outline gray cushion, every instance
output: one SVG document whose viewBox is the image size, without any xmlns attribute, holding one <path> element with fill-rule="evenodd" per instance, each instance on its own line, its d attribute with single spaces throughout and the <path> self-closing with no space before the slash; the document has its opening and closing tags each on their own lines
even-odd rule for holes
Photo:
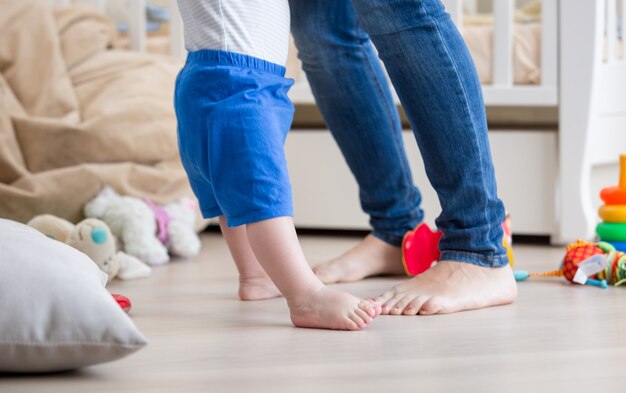
<svg viewBox="0 0 626 393">
<path fill-rule="evenodd" d="M 118 359 L 136 351 L 146 344 L 146 340 L 104 287 L 106 276 L 87 256 L 60 242 L 48 238 L 32 228 L 12 221 L 0 219 L 0 372 L 46 372 L 72 369 Z"/>
</svg>

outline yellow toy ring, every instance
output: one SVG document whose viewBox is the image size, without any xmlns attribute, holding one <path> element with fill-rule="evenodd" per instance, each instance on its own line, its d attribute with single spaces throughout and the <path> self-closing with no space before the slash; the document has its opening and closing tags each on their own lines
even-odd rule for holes
<svg viewBox="0 0 626 393">
<path fill-rule="evenodd" d="M 596 228 L 596 232 L 602 241 L 609 242 L 621 242 L 626 241 L 626 223 L 612 223 L 604 222 L 599 224 Z"/>
<path fill-rule="evenodd" d="M 614 223 L 626 223 L 626 205 L 604 205 L 599 208 L 599 215 L 604 221 Z"/>
</svg>

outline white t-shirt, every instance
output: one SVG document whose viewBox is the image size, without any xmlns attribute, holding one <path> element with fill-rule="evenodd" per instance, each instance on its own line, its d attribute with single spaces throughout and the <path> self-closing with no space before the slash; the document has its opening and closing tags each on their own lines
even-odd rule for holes
<svg viewBox="0 0 626 393">
<path fill-rule="evenodd" d="M 239 53 L 263 59 L 276 64 L 285 65 L 287 58 L 289 43 L 290 20 L 288 0 L 177 0 L 184 26 L 185 43 L 187 50 L 192 51 L 203 49 L 215 49 Z"/>
</svg>

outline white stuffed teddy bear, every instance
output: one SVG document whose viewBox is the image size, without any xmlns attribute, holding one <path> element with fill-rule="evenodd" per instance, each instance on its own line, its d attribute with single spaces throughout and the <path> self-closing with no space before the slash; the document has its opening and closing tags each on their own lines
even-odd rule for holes
<svg viewBox="0 0 626 393">
<path fill-rule="evenodd" d="M 95 262 L 102 271 L 107 274 L 109 283 L 115 277 L 125 280 L 148 277 L 151 273 L 151 268 L 133 256 L 117 251 L 114 237 L 106 223 L 100 220 L 90 218 L 82 221 L 75 225 L 64 219 L 51 215 L 39 215 L 30 220 L 28 225 L 36 229 L 50 238 L 60 241 L 82 252 Z"/>
<path fill-rule="evenodd" d="M 168 250 L 173 255 L 184 257 L 190 257 L 196 255 L 200 249 L 200 240 L 195 231 L 196 209 L 195 202 L 187 197 L 177 201 L 160 207 L 148 200 L 127 196 L 121 196 L 109 187 L 105 187 L 83 208 L 86 216 L 100 219 L 107 223 L 113 233 L 120 241 L 125 252 L 151 265 L 161 265 L 169 262 Z"/>
</svg>

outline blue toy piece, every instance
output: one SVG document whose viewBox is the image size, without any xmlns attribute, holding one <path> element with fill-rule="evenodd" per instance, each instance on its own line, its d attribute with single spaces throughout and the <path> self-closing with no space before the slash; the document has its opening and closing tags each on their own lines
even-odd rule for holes
<svg viewBox="0 0 626 393">
<path fill-rule="evenodd" d="M 601 280 L 594 279 L 588 278 L 585 283 L 586 285 L 590 285 L 605 289 L 609 287 L 608 286 L 607 281 L 603 279 Z"/>
<path fill-rule="evenodd" d="M 515 270 L 514 272 L 514 276 L 516 281 L 523 281 L 529 278 L 530 275 L 529 272 L 521 270 Z"/>
<path fill-rule="evenodd" d="M 626 252 L 626 242 L 609 242 L 617 251 Z"/>
</svg>

